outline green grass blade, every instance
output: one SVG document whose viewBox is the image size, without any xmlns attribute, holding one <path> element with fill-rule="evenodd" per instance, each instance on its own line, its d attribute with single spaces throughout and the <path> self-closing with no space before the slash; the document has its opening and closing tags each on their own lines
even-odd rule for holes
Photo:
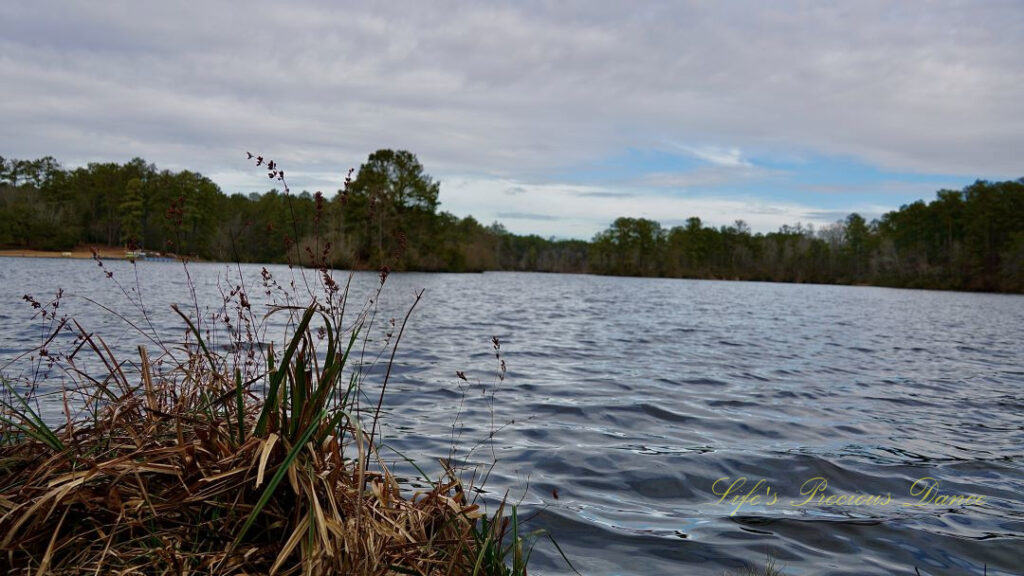
<svg viewBox="0 0 1024 576">
<path fill-rule="evenodd" d="M 517 506 L 513 505 L 511 508 L 511 521 L 513 533 L 512 544 L 513 559 L 512 566 L 514 574 L 520 574 L 523 570 L 522 545 L 519 534 L 519 526 L 517 512 Z"/>
<path fill-rule="evenodd" d="M 317 410 L 325 408 L 328 401 L 336 390 L 341 373 L 345 366 L 351 350 L 355 342 L 356 331 L 353 331 L 353 335 L 343 356 L 337 361 L 325 367 L 324 371 L 319 379 L 318 386 L 311 400 L 314 409 Z M 349 394 L 346 391 L 346 400 Z M 344 401 L 341 405 L 345 405 Z"/>
<path fill-rule="evenodd" d="M 329 320 L 325 320 L 324 327 L 328 341 L 324 365 L 322 371 L 325 372 L 329 369 L 334 362 L 337 344 L 332 324 Z"/>
<path fill-rule="evenodd" d="M 15 425 L 33 437 L 42 442 L 55 451 L 60 452 L 65 451 L 65 446 L 40 416 L 32 408 L 24 397 L 4 378 L 0 378 L 0 382 L 7 391 L 17 399 L 22 408 L 18 409 L 4 401 L 0 404 L 23 421 L 27 429 L 4 417 L 4 421 Z"/>
<path fill-rule="evenodd" d="M 348 418 L 351 422 L 351 419 L 346 412 L 342 410 L 338 410 L 331 418 L 327 425 L 322 429 L 320 434 L 315 438 L 317 446 L 322 445 L 328 434 L 339 428 L 342 418 Z"/>
<path fill-rule="evenodd" d="M 236 384 L 235 388 L 236 396 L 236 409 L 239 446 L 245 442 L 245 413 L 244 396 L 241 370 L 236 367 L 235 374 L 235 380 Z"/>
<path fill-rule="evenodd" d="M 573 565 L 567 556 L 550 533 L 546 534 L 548 538 L 551 542 L 572 571 L 579 576 L 583 576 Z"/>
<path fill-rule="evenodd" d="M 306 372 L 307 363 L 300 352 L 299 358 L 295 365 L 294 370 L 295 376 L 291 391 L 291 413 L 292 417 L 290 438 L 295 438 L 299 430 L 304 423 L 304 417 L 307 409 L 305 392 L 307 383 Z"/>
<path fill-rule="evenodd" d="M 318 428 L 317 424 L 327 415 L 326 411 L 321 411 L 314 425 L 309 425 L 299 440 L 291 449 L 264 490 L 249 516 L 232 544 L 232 551 L 238 546 L 269 501 L 286 474 L 288 469 L 305 447 Z"/>
<path fill-rule="evenodd" d="M 171 307 L 186 323 L 191 332 L 194 334 L 205 356 L 210 363 L 211 370 L 213 370 L 216 374 L 216 368 L 217 366 L 211 353 L 197 328 L 188 316 L 182 312 L 176 304 L 172 304 Z"/>
<path fill-rule="evenodd" d="M 436 487 L 436 483 L 430 479 L 426 472 L 422 469 L 410 458 L 392 446 L 386 443 L 380 445 L 390 450 L 399 456 L 409 464 L 419 473 L 421 478 L 425 481 L 432 487 Z"/>
<path fill-rule="evenodd" d="M 277 395 L 283 380 L 288 372 L 287 368 L 308 327 L 315 312 L 315 306 L 310 306 L 305 312 L 284 354 L 280 360 L 278 370 L 271 372 L 269 387 L 264 406 L 256 425 L 256 435 L 260 437 L 265 436 L 267 424 L 270 414 L 276 409 Z"/>
</svg>

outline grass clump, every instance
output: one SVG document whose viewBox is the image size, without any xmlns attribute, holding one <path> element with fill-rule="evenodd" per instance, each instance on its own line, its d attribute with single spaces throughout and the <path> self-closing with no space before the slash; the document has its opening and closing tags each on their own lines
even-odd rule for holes
<svg viewBox="0 0 1024 576">
<path fill-rule="evenodd" d="M 523 543 L 515 513 L 506 517 L 504 502 L 490 518 L 466 495 L 472 491 L 446 463 L 439 479 L 416 492 L 404 491 L 378 452 L 374 440 L 388 376 L 370 401 L 362 389 L 366 375 L 351 358 L 365 341 L 366 313 L 343 328 L 344 299 L 332 300 L 341 289 L 328 278 L 329 302 L 278 308 L 270 314 L 287 314 L 290 331 L 280 354 L 244 329 L 228 353 L 207 343 L 198 321 L 175 308 L 187 328 L 186 343 L 163 349 L 155 361 L 142 345 L 134 362 L 120 363 L 104 342 L 75 323 L 62 318 L 35 357 L 60 366 L 75 384 L 63 386 L 64 421 L 56 426 L 40 415 L 38 387 L 33 382 L 2 379 L 0 407 L 0 574 L 525 574 Z M 74 334 L 73 352 L 60 357 L 48 350 L 64 332 Z M 242 291 L 232 293 L 238 300 L 239 327 L 256 319 Z M 90 349 L 103 376 L 81 367 L 75 357 Z M 391 361 L 402 333 L 392 341 Z"/>
<path fill-rule="evenodd" d="M 482 522 L 478 505 L 467 503 L 465 488 L 451 471 L 429 489 L 405 497 L 354 413 L 357 378 L 341 379 L 357 333 L 342 341 L 327 322 L 327 354 L 318 362 L 309 325 L 319 310 L 313 305 L 305 310 L 280 360 L 270 350 L 263 380 L 267 394 L 257 394 L 238 368 L 232 377 L 217 368 L 224 362 L 214 357 L 193 328 L 198 343 L 188 361 L 169 373 L 154 375 L 145 347 L 140 349 L 138 382 L 130 381 L 119 369 L 110 382 L 94 380 L 95 390 L 78 389 L 96 406 L 88 415 L 51 430 L 11 382 L 4 381 L 3 426 L 4 443 L 0 448 L 0 565 L 5 573 L 263 573 L 294 574 L 357 573 L 467 574 L 481 572 L 486 539 L 503 538 Z"/>
</svg>

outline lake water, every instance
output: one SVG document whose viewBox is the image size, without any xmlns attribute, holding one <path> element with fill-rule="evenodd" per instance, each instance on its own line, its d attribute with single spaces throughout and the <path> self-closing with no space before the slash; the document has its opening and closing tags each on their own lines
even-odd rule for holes
<svg viewBox="0 0 1024 576">
<path fill-rule="evenodd" d="M 719 574 L 772 557 L 787 574 L 936 574 L 1024 574 L 1024 297 L 869 288 L 504 273 L 474 275 L 392 274 L 380 303 L 379 328 L 403 314 L 417 289 L 426 290 L 404 334 L 386 401 L 386 442 L 430 470 L 456 445 L 456 455 L 497 461 L 484 488 L 491 499 L 508 490 L 533 528 L 547 528 L 583 574 Z M 140 322 L 145 320 L 93 261 L 0 259 L 0 367 L 41 338 L 45 330 L 21 297 L 28 292 L 42 302 L 63 286 L 62 308 L 123 353 L 131 356 L 140 336 L 85 296 Z M 133 298 L 140 293 L 155 330 L 180 339 L 184 330 L 168 304 L 193 305 L 179 264 L 110 262 L 106 264 Z M 215 264 L 190 265 L 200 309 L 216 306 L 235 281 L 224 280 L 233 268 Z M 534 554 L 534 574 L 568 573 L 555 548 L 542 540 Z M 375 274 L 356 275 L 356 299 L 366 296 L 378 282 Z M 508 373 L 500 382 L 491 337 L 498 336 Z M 251 294 L 258 291 L 261 266 L 242 266 Z M 283 267 L 269 267 L 280 283 L 299 273 Z M 946 495 L 984 497 L 968 506 L 946 500 Z M 5 369 L 16 375 L 27 368 L 24 359 Z"/>
</svg>

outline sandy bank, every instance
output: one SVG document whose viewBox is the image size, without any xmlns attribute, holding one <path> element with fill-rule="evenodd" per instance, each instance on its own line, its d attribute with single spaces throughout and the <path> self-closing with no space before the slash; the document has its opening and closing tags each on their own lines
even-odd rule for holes
<svg viewBox="0 0 1024 576">
<path fill-rule="evenodd" d="M 123 247 L 103 246 L 80 246 L 68 251 L 50 251 L 26 249 L 0 249 L 0 257 L 50 258 L 93 259 L 93 249 L 103 259 L 110 260 L 117 259 L 121 260 L 129 258 L 129 253 Z M 158 257 L 177 258 L 172 255 L 164 255 L 153 252 L 144 252 L 149 257 Z"/>
</svg>

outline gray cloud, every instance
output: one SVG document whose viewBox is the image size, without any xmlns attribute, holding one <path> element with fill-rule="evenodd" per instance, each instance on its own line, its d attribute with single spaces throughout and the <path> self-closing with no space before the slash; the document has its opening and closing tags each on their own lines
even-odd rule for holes
<svg viewBox="0 0 1024 576">
<path fill-rule="evenodd" d="M 949 183 L 938 180 L 931 181 L 912 181 L 908 182 L 890 181 L 874 182 L 870 184 L 858 184 L 835 183 L 808 185 L 796 185 L 798 189 L 816 194 L 839 195 L 855 195 L 868 192 L 877 194 L 879 193 L 905 197 L 909 195 L 924 198 L 933 196 L 936 191 L 949 186 Z"/>
<path fill-rule="evenodd" d="M 993 178 L 1020 177 L 1024 125 L 1024 4 L 1012 1 L 979 3 L 803 2 L 628 3 L 594 2 L 492 4 L 467 2 L 421 3 L 249 2 L 244 5 L 134 2 L 0 2 L 0 76 L 5 80 L 0 112 L 6 157 L 53 155 L 69 163 L 144 157 L 163 166 L 233 174 L 228 191 L 266 189 L 259 170 L 245 178 L 245 149 L 275 157 L 293 175 L 294 188 L 316 188 L 337 179 L 380 146 L 413 150 L 431 173 L 545 183 L 548 174 L 600 161 L 627 148 L 653 149 L 671 141 L 712 164 L 693 173 L 651 173 L 644 185 L 681 187 L 774 177 L 751 165 L 746 158 L 808 154 L 849 157 L 882 169 Z"/>
<path fill-rule="evenodd" d="M 607 198 L 630 198 L 637 195 L 633 193 L 614 191 L 580 191 L 573 194 L 576 196 L 582 198 L 609 199 Z"/>
<path fill-rule="evenodd" d="M 664 188 L 689 188 L 712 187 L 733 184 L 748 183 L 754 181 L 764 182 L 778 180 L 788 175 L 785 171 L 765 168 L 749 165 L 714 165 L 701 167 L 687 172 L 655 172 L 646 174 L 635 183 L 644 187 Z"/>
<path fill-rule="evenodd" d="M 877 210 L 870 209 L 866 210 L 853 210 L 843 211 L 839 210 L 829 211 L 810 211 L 807 216 L 820 221 L 827 221 L 831 222 L 844 221 L 851 213 L 857 213 L 869 221 L 880 217 L 883 214 Z"/>
</svg>

